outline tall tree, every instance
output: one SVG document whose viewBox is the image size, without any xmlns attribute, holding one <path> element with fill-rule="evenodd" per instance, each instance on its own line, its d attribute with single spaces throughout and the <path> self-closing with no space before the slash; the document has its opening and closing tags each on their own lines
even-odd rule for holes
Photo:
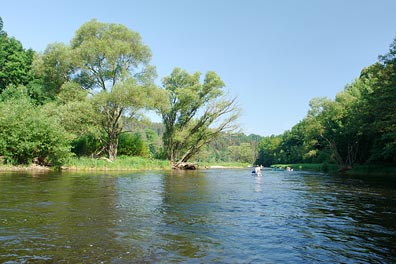
<svg viewBox="0 0 396 264">
<path fill-rule="evenodd" d="M 77 68 L 80 82 L 85 88 L 90 89 L 93 95 L 93 100 L 97 110 L 102 116 L 101 121 L 102 129 L 106 137 L 101 139 L 103 147 L 101 151 L 107 151 L 110 160 L 115 160 L 117 153 L 118 140 L 123 128 L 122 117 L 130 117 L 135 115 L 139 109 L 157 104 L 163 96 L 161 96 L 161 90 L 154 85 L 155 69 L 149 65 L 151 54 L 149 47 L 143 43 L 139 34 L 122 25 L 109 23 L 101 23 L 96 20 L 92 20 L 80 26 L 71 42 L 71 47 L 77 59 Z"/>
<path fill-rule="evenodd" d="M 280 147 L 282 137 L 280 135 L 276 136 L 272 135 L 267 137 L 262 138 L 259 144 L 258 149 L 258 157 L 255 163 L 267 166 L 281 162 L 280 158 L 279 157 L 279 145 Z"/>
<path fill-rule="evenodd" d="M 311 108 L 308 114 L 308 118 L 312 120 L 315 125 L 317 134 L 324 140 L 326 147 L 330 150 L 332 159 L 336 162 L 340 170 L 351 168 L 356 159 L 357 149 L 357 141 L 353 138 L 348 137 L 348 131 L 346 127 L 346 113 L 345 106 L 335 101 L 325 98 L 315 98 L 310 101 Z"/>
<path fill-rule="evenodd" d="M 43 54 L 36 56 L 33 62 L 33 70 L 36 75 L 41 77 L 43 89 L 48 97 L 52 99 L 60 92 L 62 85 L 71 80 L 74 72 L 73 59 L 71 52 L 70 47 L 62 43 L 54 43 L 48 45 Z"/>
<path fill-rule="evenodd" d="M 185 162 L 198 153 L 201 148 L 217 137 L 221 132 L 232 131 L 235 127 L 235 122 L 239 114 L 239 110 L 235 102 L 236 99 L 227 99 L 224 94 L 224 83 L 216 73 L 212 72 L 207 72 L 203 81 L 200 80 L 201 74 L 197 72 L 192 75 L 179 68 L 175 68 L 171 74 L 163 79 L 163 85 L 168 94 L 169 104 L 169 108 L 160 110 L 165 128 L 163 139 L 167 157 L 172 162 Z"/>
<path fill-rule="evenodd" d="M 3 24 L 1 19 L 0 30 L 0 92 L 6 88 L 9 84 L 16 85 L 25 85 L 29 83 L 32 79 L 30 71 L 33 59 L 34 52 L 30 48 L 29 50 L 25 50 L 20 42 L 14 38 L 9 36 L 2 30 Z"/>
<path fill-rule="evenodd" d="M 396 162 L 396 144 L 395 140 L 396 136 L 396 37 L 390 46 L 389 53 L 379 57 L 380 61 L 363 70 L 360 78 L 369 83 L 371 89 L 367 89 L 363 95 L 362 106 L 366 110 L 363 118 L 367 124 L 367 129 L 366 133 L 374 140 L 371 151 L 370 160 L 378 162 Z"/>
<path fill-rule="evenodd" d="M 360 154 L 365 147 L 361 118 L 361 113 L 359 101 L 361 98 L 361 93 L 367 89 L 366 84 L 360 80 L 357 80 L 351 84 L 346 86 L 342 92 L 338 93 L 334 101 L 326 98 L 313 98 L 310 103 L 311 108 L 306 118 L 315 134 L 320 137 L 318 140 L 323 139 L 322 144 L 330 151 L 331 157 L 336 163 L 342 171 L 351 168 L 356 161 L 363 161 Z"/>
</svg>

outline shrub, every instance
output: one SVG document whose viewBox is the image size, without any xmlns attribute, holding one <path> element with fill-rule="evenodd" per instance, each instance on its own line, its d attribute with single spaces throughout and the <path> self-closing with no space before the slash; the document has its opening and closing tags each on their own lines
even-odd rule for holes
<svg viewBox="0 0 396 264">
<path fill-rule="evenodd" d="M 95 154 L 100 148 L 100 143 L 96 136 L 95 136 L 91 134 L 87 134 L 80 137 L 72 141 L 72 152 L 78 156 L 78 157 L 85 156 L 91 156 Z"/>
<path fill-rule="evenodd" d="M 27 97 L 23 97 L 17 98 L 13 98 L 0 102 L 0 156 L 3 156 L 6 163 L 17 164 L 28 164 L 34 161 L 42 165 L 61 166 L 70 156 L 70 138 L 63 128 L 54 118 L 48 117 L 42 109 L 32 104 L 31 100 Z"/>
<path fill-rule="evenodd" d="M 124 133 L 120 135 L 118 147 L 118 155 L 137 156 L 147 157 L 148 155 L 148 148 L 147 144 L 143 141 L 141 135 L 138 133 Z"/>
</svg>

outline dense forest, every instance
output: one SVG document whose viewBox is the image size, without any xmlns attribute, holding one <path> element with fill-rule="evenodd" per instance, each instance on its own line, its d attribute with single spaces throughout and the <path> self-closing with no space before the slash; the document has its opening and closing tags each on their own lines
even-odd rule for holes
<svg viewBox="0 0 396 264">
<path fill-rule="evenodd" d="M 252 163 L 257 157 L 257 147 L 260 136 L 246 136 L 238 131 L 234 123 L 240 113 L 234 98 L 227 98 L 223 90 L 225 85 L 217 74 L 213 72 L 191 74 L 178 68 L 162 79 L 162 86 L 157 85 L 154 81 L 156 77 L 155 67 L 150 64 L 151 52 L 148 46 L 143 43 L 139 34 L 119 24 L 101 23 L 94 19 L 82 25 L 76 32 L 69 45 L 62 43 L 52 43 L 42 52 L 24 48 L 20 42 L 3 30 L 3 22 L 0 17 L 0 157 L 3 164 L 28 164 L 33 163 L 49 166 L 60 166 L 71 157 L 105 157 L 113 161 L 118 155 L 137 156 L 160 159 L 168 159 L 173 162 L 190 160 L 201 161 L 236 161 Z M 163 123 L 153 123 L 145 117 L 146 110 L 155 111 L 162 119 Z"/>
<path fill-rule="evenodd" d="M 309 104 L 310 108 L 306 116 L 297 124 L 287 131 L 280 135 L 275 135 L 263 138 L 259 145 L 259 153 L 257 162 L 268 166 L 272 164 L 315 163 L 335 163 L 341 171 L 352 168 L 356 164 L 396 165 L 396 38 L 390 46 L 390 50 L 387 54 L 379 56 L 378 61 L 374 64 L 362 69 L 360 76 L 350 84 L 346 85 L 343 91 L 339 92 L 334 99 L 324 98 L 312 98 Z"/>
</svg>

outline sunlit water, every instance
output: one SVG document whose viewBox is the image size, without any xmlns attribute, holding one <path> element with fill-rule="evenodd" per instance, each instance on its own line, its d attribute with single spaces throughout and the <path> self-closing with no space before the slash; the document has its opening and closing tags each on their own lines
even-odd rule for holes
<svg viewBox="0 0 396 264">
<path fill-rule="evenodd" d="M 396 263 L 396 186 L 388 179 L 388 184 L 305 172 L 265 171 L 261 177 L 252 176 L 249 169 L 233 170 L 213 170 L 189 172 L 146 172 L 123 174 L 72 174 L 68 173 L 32 174 L 0 173 L 0 263 L 166 263 L 173 262 L 198 263 Z"/>
</svg>

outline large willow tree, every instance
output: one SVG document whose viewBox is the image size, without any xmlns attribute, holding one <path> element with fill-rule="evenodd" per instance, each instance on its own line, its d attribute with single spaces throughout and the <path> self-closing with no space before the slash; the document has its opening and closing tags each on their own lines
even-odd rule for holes
<svg viewBox="0 0 396 264">
<path fill-rule="evenodd" d="M 93 101 L 96 109 L 100 116 L 99 121 L 105 136 L 100 139 L 103 146 L 102 151 L 107 151 L 110 160 L 114 160 L 116 156 L 119 137 L 123 129 L 122 119 L 133 117 L 140 109 L 153 106 L 160 101 L 155 99 L 160 97 L 161 89 L 156 88 L 153 81 L 155 74 L 154 67 L 150 66 L 151 52 L 148 46 L 143 43 L 139 34 L 120 24 L 101 23 L 96 20 L 92 20 L 80 26 L 71 42 L 71 47 L 77 63 L 77 79 L 83 87 L 90 90 L 93 95 Z"/>
<path fill-rule="evenodd" d="M 236 106 L 235 99 L 227 99 L 223 90 L 224 86 L 223 82 L 217 74 L 213 72 L 207 72 L 202 83 L 201 80 L 201 74 L 197 72 L 191 75 L 186 71 L 176 68 L 171 74 L 163 79 L 163 85 L 168 94 L 169 107 L 161 110 L 162 117 L 165 128 L 163 139 L 167 157 L 172 163 L 177 163 L 186 162 L 200 151 L 200 149 L 214 139 L 222 132 L 230 131 L 236 129 L 235 122 L 239 114 L 239 108 Z"/>
</svg>

